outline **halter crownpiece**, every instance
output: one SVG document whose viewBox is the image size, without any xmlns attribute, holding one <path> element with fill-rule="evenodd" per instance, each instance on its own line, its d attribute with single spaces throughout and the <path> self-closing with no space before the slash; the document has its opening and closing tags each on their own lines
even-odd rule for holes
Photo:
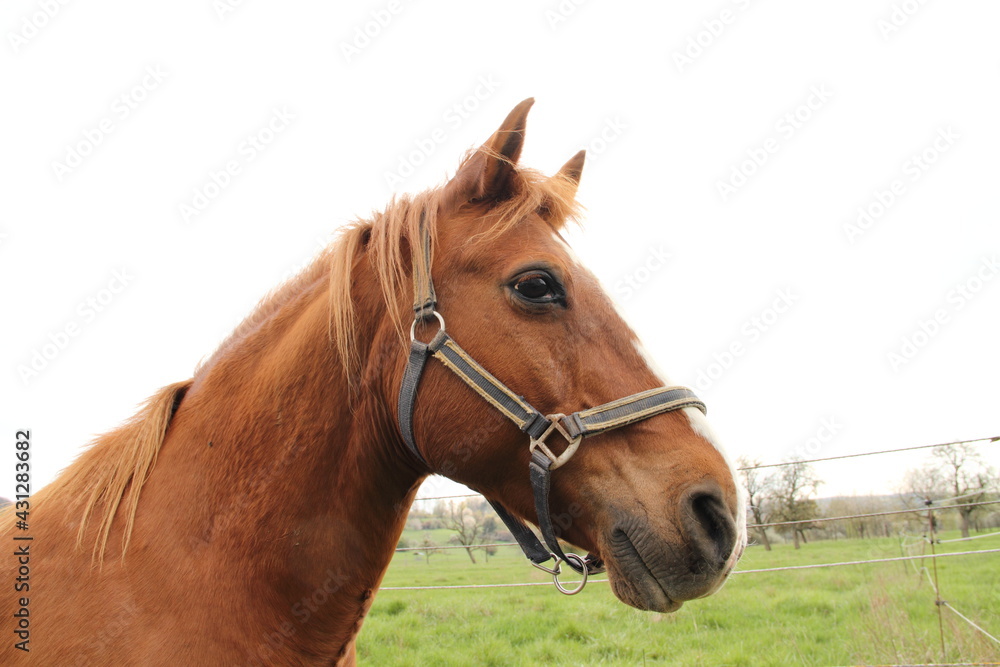
<svg viewBox="0 0 1000 667">
<path fill-rule="evenodd" d="M 538 524 L 545 546 L 525 523 L 513 515 L 497 501 L 487 498 L 533 565 L 551 574 L 558 590 L 569 595 L 578 593 L 586 583 L 588 575 L 603 572 L 603 563 L 591 554 L 585 558 L 573 553 L 564 553 L 560 546 L 549 508 L 549 497 L 552 471 L 566 464 L 579 448 L 583 438 L 625 426 L 666 412 L 693 406 L 706 413 L 706 407 L 691 390 L 683 387 L 658 387 L 568 415 L 558 414 L 544 415 L 482 367 L 447 334 L 443 317 L 437 310 L 437 301 L 430 270 L 431 240 L 421 215 L 419 248 L 413 247 L 412 253 L 423 252 L 424 264 L 419 276 L 414 260 L 414 320 L 410 329 L 411 346 L 398 400 L 398 422 L 404 442 L 417 459 L 432 469 L 416 445 L 413 433 L 413 416 L 420 380 L 429 357 L 433 356 L 528 436 L 531 455 L 529 476 L 534 495 Z M 575 588 L 567 589 L 558 580 L 563 562 L 584 576 Z M 427 344 L 415 338 L 418 324 L 437 319 L 438 331 Z M 556 454 L 548 442 L 555 434 L 562 436 L 567 444 L 561 453 Z M 542 564 L 552 559 L 556 562 L 551 568 Z"/>
</svg>

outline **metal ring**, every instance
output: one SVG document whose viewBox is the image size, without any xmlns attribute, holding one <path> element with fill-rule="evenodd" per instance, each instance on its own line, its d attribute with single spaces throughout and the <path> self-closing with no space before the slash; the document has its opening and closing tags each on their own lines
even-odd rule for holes
<svg viewBox="0 0 1000 667">
<path fill-rule="evenodd" d="M 553 580 L 556 587 L 560 592 L 566 595 L 574 595 L 580 592 L 586 584 L 588 577 L 588 570 L 587 565 L 584 559 L 575 553 L 567 553 L 564 560 L 567 562 L 574 559 L 579 565 L 582 571 L 582 578 L 576 588 L 568 589 L 563 586 L 558 579 L 558 571 L 552 574 Z"/>
<path fill-rule="evenodd" d="M 442 315 L 437 311 L 435 310 L 430 313 L 437 318 L 440 327 L 439 331 L 445 331 L 445 321 Z M 411 342 L 415 340 L 416 324 L 424 320 L 419 318 L 415 318 L 410 327 L 410 336 Z"/>
<path fill-rule="evenodd" d="M 549 568 L 542 564 L 529 561 L 532 566 L 545 572 L 555 577 L 561 573 L 560 558 L 554 554 L 550 554 L 550 558 L 555 559 L 555 564 L 553 568 Z"/>
</svg>

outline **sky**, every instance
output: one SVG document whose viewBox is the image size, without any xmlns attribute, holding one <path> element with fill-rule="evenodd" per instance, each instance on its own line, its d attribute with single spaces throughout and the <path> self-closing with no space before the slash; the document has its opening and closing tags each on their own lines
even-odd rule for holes
<svg viewBox="0 0 1000 667">
<path fill-rule="evenodd" d="M 186 378 L 268 291 L 306 265 L 343 224 L 383 207 L 395 193 L 419 191 L 445 181 L 467 149 L 482 143 L 518 101 L 534 96 L 522 163 L 552 174 L 581 147 L 589 151 L 579 196 L 587 211 L 568 239 L 584 263 L 598 276 L 671 381 L 693 387 L 708 405 L 710 420 L 731 454 L 773 463 L 795 455 L 813 458 L 1000 435 L 997 334 L 1000 321 L 999 126 L 1000 5 L 984 0 L 956 3 L 903 1 L 642 3 L 570 0 L 502 3 L 381 1 L 287 4 L 226 0 L 163 4 L 10 0 L 0 11 L 0 91 L 0 310 L 4 317 L 0 389 L 0 495 L 14 495 L 15 432 L 30 429 L 33 491 L 50 481 L 97 435 L 118 425 L 161 386 Z M 892 492 L 907 469 L 927 460 L 925 451 L 816 465 L 823 495 Z M 438 477 L 420 495 L 457 492 L 459 487 Z M 1000 443 L 979 446 L 985 457 L 1000 468 Z"/>
</svg>

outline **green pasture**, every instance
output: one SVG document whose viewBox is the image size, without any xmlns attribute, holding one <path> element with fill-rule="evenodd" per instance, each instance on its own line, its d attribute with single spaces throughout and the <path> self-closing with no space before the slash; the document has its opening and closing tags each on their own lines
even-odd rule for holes
<svg viewBox="0 0 1000 667">
<path fill-rule="evenodd" d="M 607 583 L 591 583 L 579 596 L 565 597 L 550 586 L 452 590 L 380 591 L 358 640 L 359 662 L 370 665 L 721 665 L 878 665 L 947 662 L 1000 662 L 1000 648 L 976 632 L 948 609 L 943 610 L 946 653 L 942 657 L 934 593 L 918 561 L 845 566 L 834 568 L 734 575 L 721 591 L 707 599 L 686 603 L 680 611 L 667 615 L 637 611 L 617 601 Z M 382 586 L 428 586 L 548 581 L 547 575 L 529 566 L 516 547 L 501 548 L 487 563 L 481 550 L 474 565 L 462 549 L 434 553 L 429 562 L 414 553 L 397 553 Z M 1000 553 L 938 559 L 938 573 L 942 597 L 994 635 L 1000 634 Z M 897 539 L 814 541 L 797 550 L 779 543 L 770 553 L 757 546 L 749 548 L 738 567 L 743 570 L 900 556 L 902 547 Z M 939 552 L 1000 548 L 1000 536 L 937 546 Z M 412 544 L 419 544 L 420 533 L 406 534 Z"/>
</svg>

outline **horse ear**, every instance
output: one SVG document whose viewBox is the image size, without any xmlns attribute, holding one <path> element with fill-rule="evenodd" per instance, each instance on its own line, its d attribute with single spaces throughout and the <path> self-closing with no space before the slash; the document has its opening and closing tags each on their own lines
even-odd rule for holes
<svg viewBox="0 0 1000 667">
<path fill-rule="evenodd" d="M 560 193 L 560 199 L 570 200 L 574 199 L 580 180 L 585 160 L 586 150 L 581 150 L 568 160 L 552 179 L 561 179 L 567 187 L 555 189 Z M 555 212 L 559 207 L 550 198 L 539 208 L 539 215 L 551 224 L 561 224 L 560 219 Z"/>
<path fill-rule="evenodd" d="M 561 177 L 572 183 L 574 187 L 578 187 L 582 173 L 582 170 L 585 162 L 586 150 L 580 150 L 562 166 L 556 176 Z"/>
<path fill-rule="evenodd" d="M 445 186 L 445 203 L 456 207 L 473 200 L 498 201 L 507 198 L 510 194 L 513 174 L 523 146 L 527 115 L 534 102 L 534 98 L 528 98 L 517 105 L 508 115 L 499 128 L 483 146 L 465 160 L 454 177 Z"/>
</svg>

